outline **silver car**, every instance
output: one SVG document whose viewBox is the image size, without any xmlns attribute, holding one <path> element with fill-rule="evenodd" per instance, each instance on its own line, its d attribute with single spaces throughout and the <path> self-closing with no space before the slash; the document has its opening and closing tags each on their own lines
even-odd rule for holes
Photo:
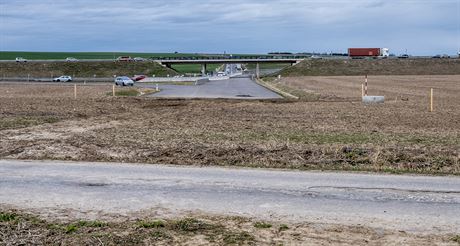
<svg viewBox="0 0 460 246">
<path fill-rule="evenodd" d="M 16 57 L 15 61 L 16 59 L 16 63 L 17 61 L 18 63 L 25 62 L 23 63 L 27 62 L 27 59 L 26 59 L 22 57 Z"/>
<path fill-rule="evenodd" d="M 73 57 L 67 57 L 66 60 L 68 62 L 78 62 L 79 60 Z"/>
<path fill-rule="evenodd" d="M 71 76 L 67 76 L 63 75 L 65 76 L 61 76 L 53 79 L 54 82 L 70 82 L 72 81 L 72 77 Z"/>
<path fill-rule="evenodd" d="M 146 61 L 146 59 L 141 57 L 136 57 L 132 59 L 137 62 L 141 62 Z"/>
<path fill-rule="evenodd" d="M 130 78 L 126 76 L 122 76 L 120 77 L 116 77 L 115 80 L 115 85 L 120 86 L 132 86 L 134 85 L 134 81 Z"/>
</svg>

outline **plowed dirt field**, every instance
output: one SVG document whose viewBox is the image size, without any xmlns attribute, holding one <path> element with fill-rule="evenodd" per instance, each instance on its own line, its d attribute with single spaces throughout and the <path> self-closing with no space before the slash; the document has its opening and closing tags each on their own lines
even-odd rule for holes
<svg viewBox="0 0 460 246">
<path fill-rule="evenodd" d="M 73 85 L 4 83 L 0 83 L 0 158 L 136 162 L 189 165 L 220 165 L 279 168 L 353 170 L 450 174 L 460 174 L 459 151 L 460 147 L 460 76 L 381 76 L 369 78 L 369 93 L 373 95 L 386 95 L 387 103 L 380 105 L 363 105 L 360 101 L 362 77 L 302 77 L 282 79 L 281 84 L 317 96 L 317 101 L 243 101 L 221 100 L 163 100 L 140 97 L 109 97 L 112 86 L 108 84 L 78 86 L 78 99 L 73 99 Z M 435 112 L 429 112 L 428 94 L 431 87 L 435 88 Z"/>
</svg>

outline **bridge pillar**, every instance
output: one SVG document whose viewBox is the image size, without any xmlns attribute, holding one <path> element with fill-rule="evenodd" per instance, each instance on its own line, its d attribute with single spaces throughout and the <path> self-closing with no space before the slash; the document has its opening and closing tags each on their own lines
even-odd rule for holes
<svg viewBox="0 0 460 246">
<path fill-rule="evenodd" d="M 256 77 L 259 78 L 260 78 L 260 65 L 258 62 L 256 65 Z"/>
<path fill-rule="evenodd" d="M 207 68 L 207 64 L 202 64 L 202 66 L 201 70 L 202 76 L 206 76 Z"/>
</svg>

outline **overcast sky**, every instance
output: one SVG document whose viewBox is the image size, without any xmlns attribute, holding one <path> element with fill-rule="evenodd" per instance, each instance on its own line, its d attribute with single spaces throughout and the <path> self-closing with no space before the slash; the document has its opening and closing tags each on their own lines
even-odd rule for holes
<svg viewBox="0 0 460 246">
<path fill-rule="evenodd" d="M 392 53 L 399 54 L 407 50 L 409 54 L 418 55 L 441 54 L 455 54 L 460 47 L 460 0 L 328 0 L 209 0 L 0 0 L 0 50 L 49 51 L 122 51 L 145 52 L 194 52 L 263 53 L 274 51 L 307 52 L 346 52 L 348 47 L 388 47 Z"/>
</svg>

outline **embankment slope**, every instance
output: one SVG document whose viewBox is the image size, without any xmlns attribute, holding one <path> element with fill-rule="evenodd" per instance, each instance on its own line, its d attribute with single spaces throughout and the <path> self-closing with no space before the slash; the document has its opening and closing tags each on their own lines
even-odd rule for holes
<svg viewBox="0 0 460 246">
<path fill-rule="evenodd" d="M 26 77 L 29 75 L 32 77 L 48 77 L 53 76 L 68 75 L 76 77 L 92 77 L 95 75 L 98 77 L 111 77 L 115 75 L 124 75 L 131 76 L 135 74 L 144 74 L 150 76 L 154 75 L 157 76 L 177 75 L 177 72 L 171 69 L 162 66 L 155 62 L 29 62 L 25 63 L 0 63 L 0 76 L 9 77 Z"/>
<path fill-rule="evenodd" d="M 364 60 L 306 60 L 300 63 L 295 66 L 289 67 L 280 72 L 281 75 L 294 77 L 303 76 L 354 76 L 367 74 L 370 75 L 456 75 L 460 74 L 460 59 L 386 59 Z"/>
</svg>

